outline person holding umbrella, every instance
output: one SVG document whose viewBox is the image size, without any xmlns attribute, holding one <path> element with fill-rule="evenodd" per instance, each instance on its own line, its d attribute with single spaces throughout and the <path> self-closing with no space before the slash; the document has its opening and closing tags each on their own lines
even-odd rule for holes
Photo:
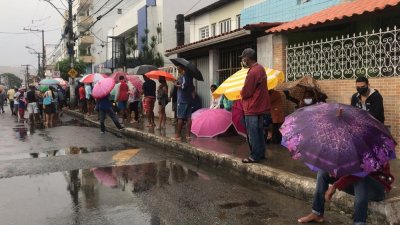
<svg viewBox="0 0 400 225">
<path fill-rule="evenodd" d="M 166 115 L 165 108 L 169 101 L 168 94 L 168 86 L 165 77 L 160 76 L 159 79 L 160 84 L 157 90 L 157 99 L 159 107 L 159 126 L 156 128 L 160 130 L 162 129 L 165 129 L 166 117 Z"/>
<path fill-rule="evenodd" d="M 193 95 L 194 88 L 193 81 L 193 77 L 189 75 L 188 71 L 185 70 L 185 67 L 178 65 L 179 76 L 178 80 L 175 84 L 175 86 L 178 90 L 177 91 L 177 109 L 178 127 L 176 131 L 175 137 L 172 138 L 175 140 L 181 140 L 180 136 L 182 131 L 183 125 L 183 121 L 186 120 L 186 126 L 187 124 L 186 133 L 186 138 L 189 139 L 190 137 L 191 126 L 192 122 L 191 119 L 193 99 Z"/>
<path fill-rule="evenodd" d="M 143 85 L 143 95 L 144 93 L 143 107 L 148 119 L 148 123 L 147 127 L 153 127 L 155 126 L 154 117 L 154 107 L 156 99 L 156 83 L 145 75 L 143 77 L 145 81 Z"/>
<path fill-rule="evenodd" d="M 266 73 L 264 67 L 257 63 L 256 53 L 252 48 L 247 48 L 242 53 L 240 57 L 243 63 L 249 68 L 244 85 L 241 92 L 242 101 L 245 117 L 245 121 L 250 151 L 250 156 L 241 160 L 244 163 L 256 163 L 265 158 L 265 144 L 263 122 L 264 117 L 270 110 L 270 100 L 268 92 Z"/>
<path fill-rule="evenodd" d="M 115 83 L 114 79 L 110 78 L 105 78 L 96 83 L 94 87 L 92 92 L 92 96 L 97 100 L 97 107 L 98 105 L 100 124 L 101 134 L 105 134 L 105 125 L 104 123 L 106 115 L 109 115 L 112 120 L 118 129 L 120 129 L 121 130 L 125 128 L 120 124 L 116 115 L 114 111 L 113 112 L 113 107 L 111 102 L 110 99 L 110 93 L 113 89 L 115 85 Z"/>
</svg>

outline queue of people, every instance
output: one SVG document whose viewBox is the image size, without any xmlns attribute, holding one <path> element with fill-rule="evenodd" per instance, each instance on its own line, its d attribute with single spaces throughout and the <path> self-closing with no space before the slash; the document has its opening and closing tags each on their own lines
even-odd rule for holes
<svg viewBox="0 0 400 225">
<path fill-rule="evenodd" d="M 46 127 L 52 127 L 57 121 L 62 113 L 62 109 L 66 104 L 65 100 L 66 98 L 65 93 L 61 86 L 53 87 L 55 86 L 50 86 L 45 90 L 40 90 L 34 86 L 29 86 L 27 90 L 23 88 L 13 88 L 8 90 L 6 94 L 0 94 L 0 96 L 6 96 L 10 106 L 10 110 L 12 115 L 16 116 L 19 122 L 25 122 L 25 112 L 29 113 L 27 121 L 30 124 L 42 124 Z"/>
</svg>

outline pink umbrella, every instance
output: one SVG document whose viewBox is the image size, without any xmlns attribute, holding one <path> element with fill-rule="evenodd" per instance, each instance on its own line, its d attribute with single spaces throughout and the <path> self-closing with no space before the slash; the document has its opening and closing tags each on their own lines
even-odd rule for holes
<svg viewBox="0 0 400 225">
<path fill-rule="evenodd" d="M 141 93 L 143 92 L 142 85 L 143 87 L 143 81 L 136 75 L 126 75 L 126 79 L 131 82 L 134 87 Z"/>
<path fill-rule="evenodd" d="M 107 96 L 113 89 L 115 85 L 115 81 L 111 78 L 105 78 L 96 83 L 93 89 L 92 94 L 93 97 L 99 99 Z"/>
<path fill-rule="evenodd" d="M 53 79 L 59 81 L 59 85 L 63 86 L 67 86 L 68 84 L 68 82 L 61 78 L 55 78 Z"/>
<path fill-rule="evenodd" d="M 106 78 L 108 76 L 104 74 L 94 73 L 93 74 L 89 74 L 83 77 L 80 81 L 82 83 L 88 84 L 91 83 L 95 83 L 102 79 Z"/>
<path fill-rule="evenodd" d="M 193 113 L 192 114 L 191 119 L 194 120 L 200 115 L 201 115 L 202 112 L 209 110 L 208 108 L 202 108 L 197 110 Z"/>
<path fill-rule="evenodd" d="M 118 185 L 118 183 L 117 178 L 112 175 L 112 169 L 111 167 L 108 167 L 104 168 L 98 168 L 92 169 L 92 171 L 98 181 L 98 182 L 107 187 L 117 187 Z"/>
<path fill-rule="evenodd" d="M 241 100 L 236 100 L 232 106 L 232 121 L 235 128 L 238 133 L 239 134 L 245 137 L 247 137 L 247 133 L 244 120 L 244 113 L 242 104 Z"/>
<path fill-rule="evenodd" d="M 231 112 L 227 111 L 223 109 L 208 109 L 200 114 L 192 123 L 191 132 L 195 134 L 198 137 L 207 137 L 211 138 L 223 133 L 225 133 L 232 124 L 232 118 Z"/>
<path fill-rule="evenodd" d="M 125 78 L 127 78 L 125 77 L 129 74 L 128 73 L 121 71 L 117 71 L 110 75 L 110 78 L 114 79 L 115 82 L 118 82 L 119 81 L 119 77 L 122 76 Z"/>
</svg>

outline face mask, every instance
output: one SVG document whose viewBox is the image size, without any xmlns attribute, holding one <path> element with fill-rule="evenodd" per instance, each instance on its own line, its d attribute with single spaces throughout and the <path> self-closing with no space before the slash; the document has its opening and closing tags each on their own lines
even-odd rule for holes
<svg viewBox="0 0 400 225">
<path fill-rule="evenodd" d="M 308 105 L 312 104 L 313 100 L 314 99 L 309 98 L 308 99 L 304 99 L 304 103 L 307 105 Z"/>
<path fill-rule="evenodd" d="M 357 87 L 357 91 L 360 95 L 364 95 L 368 92 L 369 88 L 368 86 L 364 87 Z"/>
</svg>

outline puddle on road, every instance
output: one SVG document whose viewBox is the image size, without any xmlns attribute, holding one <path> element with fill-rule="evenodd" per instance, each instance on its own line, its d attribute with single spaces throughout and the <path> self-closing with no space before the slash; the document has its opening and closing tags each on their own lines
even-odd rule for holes
<svg viewBox="0 0 400 225">
<path fill-rule="evenodd" d="M 53 150 L 40 152 L 22 153 L 10 154 L 0 154 L 0 161 L 5 160 L 27 159 L 30 158 L 43 158 L 57 156 L 62 156 L 74 154 L 82 154 L 98 152 L 117 151 L 124 151 L 124 149 L 136 149 L 139 147 L 123 143 L 124 144 L 113 146 L 108 146 L 86 147 L 70 147 L 57 150 Z"/>
<path fill-rule="evenodd" d="M 151 163 L 136 165 L 108 167 L 69 171 L 38 175 L 23 176 L 3 179 L 0 180 L 0 190 L 2 200 L 0 204 L 0 216 L 2 225 L 27 224 L 35 225 L 54 224 L 61 225 L 68 224 L 133 224 L 158 224 L 164 224 L 163 220 L 143 210 L 142 203 L 136 194 L 170 185 L 202 179 L 206 176 L 171 161 L 160 161 Z"/>
</svg>

